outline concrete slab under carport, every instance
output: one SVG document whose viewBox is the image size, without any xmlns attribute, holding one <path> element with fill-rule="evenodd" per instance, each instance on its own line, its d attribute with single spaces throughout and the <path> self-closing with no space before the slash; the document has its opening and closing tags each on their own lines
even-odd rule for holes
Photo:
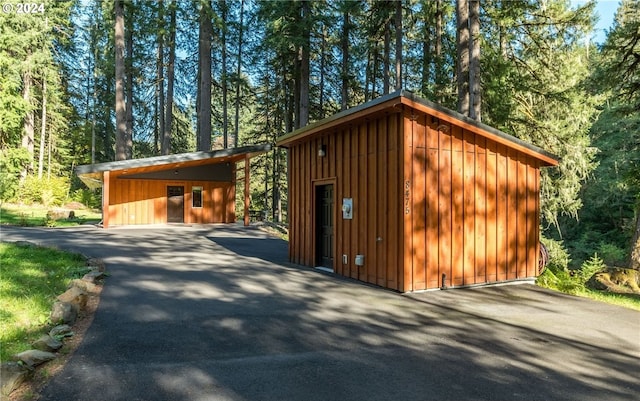
<svg viewBox="0 0 640 401">
<path fill-rule="evenodd" d="M 45 389 L 40 400 L 168 400 L 519 400 L 636 400 L 640 389 L 636 376 L 640 354 L 640 312 L 552 292 L 529 285 L 476 288 L 403 295 L 312 270 L 272 262 L 286 256 L 286 245 L 271 235 L 251 227 L 207 225 L 104 230 L 89 227 L 57 229 L 2 227 L 2 241 L 26 240 L 73 250 L 104 259 L 110 272 L 93 325 L 71 360 Z"/>
</svg>

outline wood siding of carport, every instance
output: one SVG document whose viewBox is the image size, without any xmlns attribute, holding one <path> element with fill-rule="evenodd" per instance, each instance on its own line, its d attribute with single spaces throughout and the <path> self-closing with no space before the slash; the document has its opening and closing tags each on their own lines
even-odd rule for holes
<svg viewBox="0 0 640 401">
<path fill-rule="evenodd" d="M 368 119 L 338 127 L 305 142 L 291 145 L 288 152 L 290 177 L 289 188 L 289 201 L 290 215 L 290 260 L 294 263 L 311 266 L 315 263 L 315 248 L 314 189 L 316 183 L 335 183 L 334 271 L 338 274 L 393 289 L 404 290 L 402 268 L 403 264 L 402 201 L 402 137 L 402 113 L 379 114 Z M 343 198 L 353 198 L 353 220 L 342 219 L 341 206 Z M 364 267 L 355 266 L 354 259 L 357 254 L 365 255 Z M 323 144 L 326 148 L 326 157 L 319 157 L 316 153 Z M 347 265 L 343 264 L 342 255 L 347 255 Z"/>
<path fill-rule="evenodd" d="M 532 157 L 450 123 L 442 124 L 427 124 L 431 116 L 411 110 L 405 113 L 405 197 L 409 197 L 410 210 L 405 210 L 405 234 L 407 247 L 405 260 L 406 292 L 441 287 L 442 274 L 446 274 L 447 285 L 460 286 L 537 276 L 538 254 L 539 162 Z"/>
<path fill-rule="evenodd" d="M 235 222 L 235 183 L 227 182 L 150 180 L 118 178 L 118 172 L 111 172 L 109 179 L 104 181 L 109 185 L 108 198 L 108 215 L 104 219 L 110 225 L 127 225 L 160 224 L 167 223 L 167 186 L 184 186 L 184 223 L 189 224 L 222 223 Z M 192 208 L 191 190 L 195 186 L 203 187 L 203 208 Z"/>
</svg>

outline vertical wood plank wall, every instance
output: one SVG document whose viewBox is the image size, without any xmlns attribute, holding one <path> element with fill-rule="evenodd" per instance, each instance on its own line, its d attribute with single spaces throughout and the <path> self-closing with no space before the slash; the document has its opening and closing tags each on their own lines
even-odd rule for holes
<svg viewBox="0 0 640 401">
<path fill-rule="evenodd" d="M 315 189 L 317 185 L 334 184 L 334 271 L 338 274 L 399 291 L 412 291 L 440 288 L 444 273 L 447 286 L 469 285 L 531 277 L 537 275 L 539 230 L 539 161 L 476 133 L 412 109 L 402 112 L 395 108 L 395 112 L 375 115 L 327 130 L 303 142 L 289 145 L 289 258 L 292 263 L 315 266 Z M 353 220 L 342 219 L 341 204 L 343 198 L 353 198 Z M 365 256 L 364 266 L 356 267 L 353 260 L 358 253 Z M 320 158 L 316 152 L 324 144 L 327 156 Z M 342 255 L 347 255 L 347 263 L 343 264 Z"/>
<path fill-rule="evenodd" d="M 403 202 L 401 187 L 403 169 L 399 165 L 402 161 L 402 115 L 396 112 L 381 115 L 330 131 L 309 141 L 291 146 L 288 152 L 290 173 L 289 192 L 290 224 L 289 247 L 290 259 L 293 263 L 310 266 L 315 266 L 315 243 L 314 195 L 316 185 L 334 184 L 335 215 L 334 224 L 334 271 L 338 274 L 393 289 L 402 290 L 403 242 L 402 208 Z M 353 198 L 353 220 L 342 219 L 341 207 L 343 198 Z M 358 253 L 365 256 L 364 267 L 355 266 L 355 257 Z M 326 148 L 326 157 L 318 157 L 317 151 L 323 144 Z M 343 264 L 342 255 L 347 255 L 347 263 Z"/>
<path fill-rule="evenodd" d="M 235 221 L 235 183 L 230 182 L 176 181 L 133 179 L 118 179 L 118 173 L 111 173 L 109 181 L 110 185 L 108 194 L 109 204 L 108 209 L 109 225 L 129 225 L 162 224 L 167 223 L 167 186 L 184 186 L 184 224 L 230 223 Z M 201 186 L 203 190 L 203 208 L 192 208 L 192 186 Z"/>
<path fill-rule="evenodd" d="M 411 229 L 406 242 L 411 264 L 412 285 L 404 291 L 414 291 L 441 287 L 444 273 L 447 286 L 460 286 L 530 277 L 537 275 L 538 251 L 539 164 L 533 158 L 494 142 L 474 133 L 425 115 L 415 118 L 414 111 L 405 113 L 405 121 L 412 120 L 408 128 L 411 132 L 407 145 L 411 162 L 406 173 L 406 180 L 411 181 L 411 198 L 412 210 L 410 216 Z"/>
</svg>

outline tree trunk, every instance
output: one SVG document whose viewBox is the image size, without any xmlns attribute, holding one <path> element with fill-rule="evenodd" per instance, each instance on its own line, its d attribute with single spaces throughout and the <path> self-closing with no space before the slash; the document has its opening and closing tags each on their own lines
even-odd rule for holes
<svg viewBox="0 0 640 401">
<path fill-rule="evenodd" d="M 481 121 L 481 76 L 480 53 L 480 0 L 469 0 L 469 11 L 471 43 L 470 50 L 470 71 L 469 76 L 470 98 L 470 111 L 469 116 L 479 122 Z"/>
<path fill-rule="evenodd" d="M 398 90 L 402 89 L 403 85 L 402 74 L 402 40 L 403 36 L 402 13 L 402 0 L 396 0 L 395 26 L 396 34 L 396 45 L 395 49 L 396 65 L 396 82 L 395 89 Z"/>
<path fill-rule="evenodd" d="M 431 58 L 431 46 L 430 39 L 427 35 L 424 39 L 422 43 L 422 63 L 421 70 L 422 68 L 421 81 L 421 91 L 424 97 L 428 97 L 429 91 L 430 72 Z M 427 31 L 426 35 L 430 34 Z"/>
<path fill-rule="evenodd" d="M 221 28 L 221 55 L 222 69 L 221 76 L 223 119 L 223 148 L 226 149 L 229 147 L 228 138 L 228 101 L 227 97 L 228 93 L 227 76 L 227 45 L 226 41 L 227 25 L 227 7 L 226 0 L 220 0 L 220 6 L 222 23 Z"/>
<path fill-rule="evenodd" d="M 96 118 L 97 96 L 97 86 L 98 66 L 97 68 L 98 60 L 98 47 L 92 37 L 91 42 L 92 52 L 93 54 L 91 70 L 92 74 L 90 74 L 91 86 L 90 92 L 91 92 L 91 131 L 91 163 L 96 164 Z"/>
<path fill-rule="evenodd" d="M 432 8 L 430 6 L 427 10 L 423 10 L 422 19 L 425 20 L 422 44 L 421 85 L 421 92 L 424 97 L 430 98 L 431 66 L 433 62 L 432 45 L 432 34 L 431 25 L 433 22 Z M 422 6 L 426 8 L 426 5 Z"/>
<path fill-rule="evenodd" d="M 349 45 L 350 23 L 349 13 L 346 9 L 343 13 L 343 21 L 341 43 L 342 56 L 341 87 L 341 111 L 347 109 L 349 101 L 348 99 L 349 71 Z"/>
<path fill-rule="evenodd" d="M 125 19 L 126 26 L 125 30 L 126 50 L 125 64 L 126 86 L 126 159 L 132 159 L 133 141 L 133 73 L 134 75 L 133 66 L 133 4 L 131 0 L 126 1 L 126 7 L 125 11 L 129 14 L 129 18 Z"/>
<path fill-rule="evenodd" d="M 164 75 L 164 7 L 163 0 L 159 0 L 157 5 L 158 7 L 158 21 L 157 43 L 156 76 L 156 104 L 157 108 L 156 113 L 156 128 L 154 134 L 154 154 L 159 153 L 159 143 L 161 149 L 162 136 L 164 132 L 165 118 Z"/>
<path fill-rule="evenodd" d="M 499 42 L 500 54 L 504 60 L 506 60 L 508 55 L 507 52 L 507 41 L 506 28 L 501 24 L 500 23 L 499 30 Z"/>
<path fill-rule="evenodd" d="M 328 35 L 326 25 L 323 23 L 321 40 L 320 61 L 320 69 L 319 92 L 319 119 L 323 119 L 325 114 L 324 109 L 324 93 L 325 75 L 326 55 L 327 41 L 326 39 Z"/>
<path fill-rule="evenodd" d="M 456 0 L 457 34 L 457 85 L 458 99 L 457 106 L 458 112 L 466 116 L 469 115 L 470 106 L 469 83 L 469 7 L 468 0 Z"/>
<path fill-rule="evenodd" d="M 443 21 L 443 17 L 442 0 L 436 0 L 436 18 L 435 41 L 435 86 L 435 98 L 438 103 L 443 103 L 444 99 L 443 89 L 445 85 L 442 51 Z"/>
<path fill-rule="evenodd" d="M 24 129 L 21 145 L 29 153 L 30 159 L 28 166 L 21 172 L 20 177 L 21 181 L 25 179 L 30 171 L 33 171 L 35 139 L 35 121 L 34 112 L 30 107 L 25 114 L 23 127 Z M 30 68 L 28 66 L 23 75 L 23 99 L 25 103 L 30 105 L 32 102 L 31 96 L 32 76 Z M 32 57 L 29 53 L 28 60 Z"/>
<path fill-rule="evenodd" d="M 636 218 L 635 231 L 632 240 L 631 245 L 630 258 L 630 262 L 629 267 L 633 269 L 640 270 L 640 204 L 636 209 Z"/>
<path fill-rule="evenodd" d="M 372 51 L 370 47 L 367 52 L 367 65 L 365 75 L 364 93 L 365 97 L 364 101 L 366 102 L 371 99 L 369 88 L 372 82 L 373 70 L 372 55 Z"/>
<path fill-rule="evenodd" d="M 244 26 L 243 27 L 244 9 L 244 1 L 246 0 L 241 0 L 240 9 L 239 33 L 238 36 L 238 55 L 237 59 L 236 80 L 236 88 L 235 109 L 234 140 L 234 147 L 238 147 L 239 129 L 240 98 L 241 71 L 242 61 L 243 38 Z"/>
<path fill-rule="evenodd" d="M 390 58 L 391 26 L 391 21 L 392 20 L 388 19 L 384 26 L 384 30 L 383 69 L 383 94 L 387 94 L 390 93 Z"/>
<path fill-rule="evenodd" d="M 211 88 L 212 84 L 211 79 L 211 45 L 213 28 L 210 14 L 211 4 L 209 0 L 201 2 L 199 30 L 199 89 L 198 132 L 198 151 L 207 151 L 211 150 Z"/>
<path fill-rule="evenodd" d="M 309 121 L 309 104 L 310 58 L 311 14 L 310 4 L 308 0 L 301 0 L 301 18 L 303 26 L 302 39 L 302 44 L 300 53 L 301 57 L 300 70 L 300 95 L 299 99 L 300 103 L 299 116 L 299 122 L 298 127 L 303 127 L 307 125 Z"/>
<path fill-rule="evenodd" d="M 161 153 L 168 156 L 171 152 L 171 143 L 173 120 L 173 104 L 174 92 L 175 70 L 176 42 L 176 7 L 175 0 L 172 0 L 169 5 L 170 9 L 170 20 L 169 53 L 169 58 L 167 68 L 167 87 L 165 109 L 164 129 L 162 135 Z"/>
<path fill-rule="evenodd" d="M 377 98 L 377 74 L 379 67 L 379 51 L 378 44 L 374 44 L 373 53 L 371 56 L 372 60 L 372 65 L 370 81 L 371 81 L 371 91 L 370 100 Z"/>
<path fill-rule="evenodd" d="M 52 154 L 52 142 L 53 144 L 52 136 L 52 132 L 50 129 L 49 133 L 48 137 L 49 137 L 47 149 L 48 151 L 47 175 L 47 178 L 50 179 L 51 177 Z"/>
<path fill-rule="evenodd" d="M 116 133 L 116 152 L 115 156 L 116 160 L 126 160 L 127 156 L 126 141 L 127 143 L 126 133 L 127 135 L 126 118 L 125 91 L 124 87 L 125 73 L 124 51 L 125 51 L 124 25 L 124 13 L 122 0 L 115 0 L 115 94 Z"/>
<path fill-rule="evenodd" d="M 41 179 L 43 175 L 44 156 L 46 137 L 47 104 L 46 100 L 47 98 L 47 94 L 46 77 L 43 77 L 42 90 L 42 104 L 41 127 L 39 153 L 38 174 L 38 178 Z"/>
</svg>

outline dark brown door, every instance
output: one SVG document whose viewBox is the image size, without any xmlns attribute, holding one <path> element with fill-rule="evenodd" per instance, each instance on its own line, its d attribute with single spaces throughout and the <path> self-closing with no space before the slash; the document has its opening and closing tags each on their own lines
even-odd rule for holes
<svg viewBox="0 0 640 401">
<path fill-rule="evenodd" d="M 317 265 L 333 269 L 334 265 L 333 257 L 333 244 L 334 230 L 333 225 L 334 215 L 333 185 L 322 185 L 316 187 L 316 261 Z"/>
<path fill-rule="evenodd" d="M 184 223 L 184 186 L 167 186 L 167 222 L 172 223 Z"/>
</svg>

